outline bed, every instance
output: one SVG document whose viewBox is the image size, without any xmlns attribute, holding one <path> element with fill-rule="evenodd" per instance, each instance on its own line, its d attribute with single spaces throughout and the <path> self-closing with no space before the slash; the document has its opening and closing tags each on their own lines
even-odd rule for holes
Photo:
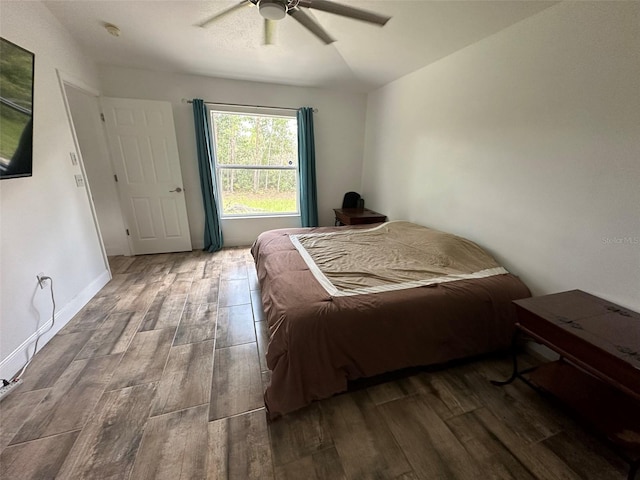
<svg viewBox="0 0 640 480">
<path fill-rule="evenodd" d="M 262 301 L 270 336 L 266 357 L 271 379 L 264 396 L 269 415 L 274 418 L 346 390 L 349 381 L 410 367 L 432 365 L 508 348 L 514 330 L 515 312 L 511 301 L 530 296 L 528 288 L 516 277 L 499 266 L 493 258 L 474 243 L 460 237 L 406 222 L 389 222 L 375 226 L 283 229 L 261 233 L 251 249 L 256 265 Z"/>
</svg>

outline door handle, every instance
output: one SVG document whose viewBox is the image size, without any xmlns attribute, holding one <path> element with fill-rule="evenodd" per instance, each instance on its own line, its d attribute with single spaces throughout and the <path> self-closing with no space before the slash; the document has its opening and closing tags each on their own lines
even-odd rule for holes
<svg viewBox="0 0 640 480">
<path fill-rule="evenodd" d="M 181 187 L 177 187 L 176 189 L 168 191 L 171 192 L 175 192 L 179 193 L 182 192 L 182 188 Z"/>
</svg>

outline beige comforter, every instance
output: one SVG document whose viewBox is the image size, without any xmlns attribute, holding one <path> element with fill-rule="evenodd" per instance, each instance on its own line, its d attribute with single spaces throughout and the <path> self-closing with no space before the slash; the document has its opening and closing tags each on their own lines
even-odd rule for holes
<svg viewBox="0 0 640 480">
<path fill-rule="evenodd" d="M 507 273 L 493 258 L 471 241 L 457 236 L 404 221 L 383 223 L 372 229 L 292 235 L 290 239 L 318 281 L 331 296 L 341 296 L 372 293 L 424 286 L 464 279 L 478 278 Z"/>
</svg>

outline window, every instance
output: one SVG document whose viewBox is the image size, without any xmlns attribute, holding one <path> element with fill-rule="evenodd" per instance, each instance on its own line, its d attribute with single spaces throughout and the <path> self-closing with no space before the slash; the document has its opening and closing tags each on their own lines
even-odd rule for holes
<svg viewBox="0 0 640 480">
<path fill-rule="evenodd" d="M 297 119 L 291 116 L 211 111 L 211 115 L 216 153 L 216 172 L 222 217 L 241 217 L 263 215 L 299 215 L 297 128 Z"/>
</svg>

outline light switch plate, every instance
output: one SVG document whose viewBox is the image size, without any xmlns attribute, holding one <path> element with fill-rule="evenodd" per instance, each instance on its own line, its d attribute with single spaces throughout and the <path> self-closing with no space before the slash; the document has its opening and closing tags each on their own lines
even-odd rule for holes
<svg viewBox="0 0 640 480">
<path fill-rule="evenodd" d="M 77 157 L 75 153 L 76 152 L 70 152 L 70 156 L 72 165 L 76 166 L 78 163 Z"/>
</svg>

